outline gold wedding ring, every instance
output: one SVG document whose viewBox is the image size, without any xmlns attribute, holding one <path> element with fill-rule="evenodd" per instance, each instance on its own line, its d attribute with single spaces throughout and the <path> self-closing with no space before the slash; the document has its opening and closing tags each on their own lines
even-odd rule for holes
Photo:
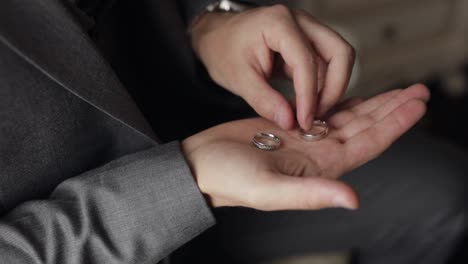
<svg viewBox="0 0 468 264">
<path fill-rule="evenodd" d="M 281 143 L 281 142 L 280 138 L 275 135 L 271 133 L 267 133 L 264 132 L 260 133 L 256 133 L 252 140 L 253 145 L 259 149 L 267 151 L 271 151 L 276 150 L 280 147 Z"/>
<path fill-rule="evenodd" d="M 313 123 L 313 127 L 308 131 L 304 131 L 301 127 L 299 130 L 300 133 L 302 138 L 306 141 L 316 141 L 320 140 L 324 138 L 328 135 L 329 129 L 329 128 L 328 124 L 324 121 L 319 120 L 315 120 Z"/>
</svg>

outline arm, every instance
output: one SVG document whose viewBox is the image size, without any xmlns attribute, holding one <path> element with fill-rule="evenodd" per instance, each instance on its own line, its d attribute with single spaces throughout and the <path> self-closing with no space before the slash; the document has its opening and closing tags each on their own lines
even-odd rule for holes
<svg viewBox="0 0 468 264">
<path fill-rule="evenodd" d="M 16 208 L 0 221 L 0 258 L 3 263 L 119 263 L 155 263 L 162 258 L 212 225 L 214 221 L 210 211 L 195 182 L 182 154 L 178 143 L 172 143 L 120 158 L 106 165 L 64 182 L 57 187 L 48 200 L 27 202 Z"/>
</svg>

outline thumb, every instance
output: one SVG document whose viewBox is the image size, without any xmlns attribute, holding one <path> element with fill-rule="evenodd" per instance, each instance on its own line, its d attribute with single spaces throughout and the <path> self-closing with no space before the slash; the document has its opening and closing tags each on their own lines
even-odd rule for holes
<svg viewBox="0 0 468 264">
<path fill-rule="evenodd" d="M 286 98 L 280 93 L 271 87 L 265 78 L 253 70 L 251 73 L 246 75 L 245 81 L 242 85 L 247 89 L 242 89 L 243 92 L 240 95 L 259 115 L 274 122 L 283 129 L 291 129 L 294 125 L 294 114 L 291 106 Z"/>
<path fill-rule="evenodd" d="M 333 208 L 340 207 L 353 210 L 359 208 L 359 203 L 357 193 L 348 185 L 339 181 L 331 179 L 315 177 L 295 177 L 277 173 L 271 177 L 272 181 L 262 192 L 265 210 L 316 210 L 326 208 Z"/>
</svg>

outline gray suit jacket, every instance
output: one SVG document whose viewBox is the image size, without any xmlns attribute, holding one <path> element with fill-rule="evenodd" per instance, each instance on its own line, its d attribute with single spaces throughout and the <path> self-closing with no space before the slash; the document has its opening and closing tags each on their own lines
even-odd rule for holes
<svg viewBox="0 0 468 264">
<path fill-rule="evenodd" d="M 0 263 L 154 263 L 213 224 L 214 219 L 192 176 L 177 142 L 159 144 L 155 134 L 132 99 L 89 37 L 75 8 L 64 1 L 56 0 L 39 1 L 21 0 L 1 0 L 0 6 Z M 167 1 L 161 1 L 161 5 L 176 9 Z"/>
</svg>

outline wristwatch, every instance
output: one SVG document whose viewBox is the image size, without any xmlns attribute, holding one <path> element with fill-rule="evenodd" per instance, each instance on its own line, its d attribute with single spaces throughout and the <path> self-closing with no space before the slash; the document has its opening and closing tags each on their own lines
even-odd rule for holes
<svg viewBox="0 0 468 264">
<path fill-rule="evenodd" d="M 230 13 L 228 12 L 236 13 L 240 12 L 256 7 L 256 5 L 244 3 L 236 1 L 224 0 L 220 0 L 222 1 L 217 1 L 210 4 L 204 8 L 203 12 L 194 18 L 188 29 L 188 33 L 191 33 L 193 27 L 198 21 L 201 17 L 207 13 L 221 12 L 222 13 Z"/>
<path fill-rule="evenodd" d="M 253 7 L 253 5 L 234 1 L 226 0 L 220 0 L 222 1 L 218 1 L 211 4 L 206 7 L 206 11 L 211 12 L 240 12 L 244 11 Z"/>
</svg>

